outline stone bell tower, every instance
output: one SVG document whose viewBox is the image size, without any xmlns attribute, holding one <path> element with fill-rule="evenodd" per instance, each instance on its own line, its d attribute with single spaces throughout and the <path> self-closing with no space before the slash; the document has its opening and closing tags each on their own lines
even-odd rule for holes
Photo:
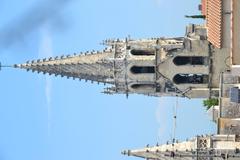
<svg viewBox="0 0 240 160">
<path fill-rule="evenodd" d="M 127 95 L 133 93 L 154 96 L 176 96 L 194 98 L 204 98 L 217 96 L 218 92 L 218 80 L 212 82 L 213 73 L 211 75 L 211 61 L 210 57 L 211 51 L 211 46 L 207 40 L 206 27 L 199 25 L 189 25 L 186 30 L 186 34 L 184 37 L 168 38 L 161 38 L 139 39 L 135 40 L 131 39 L 119 40 L 121 39 L 104 41 L 104 45 L 108 46 L 104 50 L 95 52 L 95 51 L 66 56 L 56 56 L 58 57 L 33 61 L 29 61 L 23 64 L 16 64 L 15 67 L 33 71 L 57 75 L 82 79 L 110 84 L 103 92 L 107 94 L 123 93 Z"/>
<path fill-rule="evenodd" d="M 209 49 L 210 45 L 207 40 L 206 29 L 204 26 L 191 25 L 187 27 L 187 32 L 185 37 L 169 38 L 163 38 L 132 40 L 127 40 L 124 42 L 107 41 L 106 44 L 110 46 L 115 46 L 114 76 L 116 80 L 115 86 L 111 88 L 107 88 L 106 93 L 131 93 L 144 94 L 154 96 L 177 96 L 193 98 L 204 98 L 212 96 L 217 96 L 219 89 L 215 89 L 215 92 L 210 90 L 210 82 L 211 78 L 209 74 L 210 66 Z M 217 88 L 218 84 L 216 86 L 212 85 L 211 88 Z"/>
</svg>

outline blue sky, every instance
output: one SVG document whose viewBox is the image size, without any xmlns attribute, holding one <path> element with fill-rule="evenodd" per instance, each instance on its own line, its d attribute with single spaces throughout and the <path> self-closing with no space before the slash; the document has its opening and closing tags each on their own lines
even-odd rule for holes
<svg viewBox="0 0 240 160">
<path fill-rule="evenodd" d="M 0 110 L 0 159 L 5 160 L 77 160 L 82 159 L 97 160 L 131 160 L 136 158 L 121 156 L 120 151 L 124 149 L 142 147 L 148 144 L 164 143 L 172 138 L 173 116 L 173 108 L 177 98 L 157 98 L 131 94 L 128 100 L 124 95 L 105 95 L 100 93 L 105 86 L 82 82 L 75 80 L 32 73 L 17 69 L 4 68 L 0 73 L 0 97 L 1 101 Z M 197 7 L 201 0 L 187 0 L 183 1 L 175 0 L 123 0 L 119 1 L 105 0 L 73 0 L 69 1 L 59 0 L 2 0 L 0 7 L 0 61 L 4 64 L 22 63 L 28 60 L 58 55 L 78 53 L 82 51 L 101 49 L 105 47 L 98 44 L 103 40 L 109 38 L 124 38 L 129 35 L 133 38 L 165 37 L 184 36 L 185 26 L 190 23 L 202 23 L 204 22 L 183 18 L 187 14 L 199 14 Z M 213 133 L 217 130 L 215 125 L 209 121 L 201 100 L 178 99 L 179 103 L 177 123 L 176 138 L 183 140 L 198 134 Z"/>
</svg>

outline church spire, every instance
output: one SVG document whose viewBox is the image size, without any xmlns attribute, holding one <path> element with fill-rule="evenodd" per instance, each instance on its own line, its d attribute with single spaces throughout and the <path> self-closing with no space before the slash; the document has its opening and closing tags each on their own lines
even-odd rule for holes
<svg viewBox="0 0 240 160">
<path fill-rule="evenodd" d="M 167 143 L 167 144 L 152 146 L 151 148 L 148 144 L 145 148 L 133 150 L 126 150 L 122 152 L 123 155 L 132 156 L 142 158 L 149 160 L 169 160 L 174 158 L 176 159 L 183 160 L 206 159 L 227 159 L 229 158 L 234 159 L 239 159 L 240 157 L 239 146 L 239 142 L 237 138 L 236 140 L 237 135 L 221 135 L 217 134 L 219 135 L 213 135 L 197 136 L 192 138 L 192 139 L 181 142 L 171 143 L 173 144 Z"/>
<path fill-rule="evenodd" d="M 69 56 L 53 57 L 41 59 L 34 61 L 27 61 L 26 63 L 22 64 L 15 64 L 14 67 L 17 68 L 26 69 L 27 71 L 31 70 L 31 71 L 45 74 L 48 73 L 49 75 L 62 76 L 70 77 L 105 83 L 113 83 L 113 63 L 111 57 L 113 57 L 112 48 L 108 48 L 100 52 L 96 52 L 94 51 L 83 54 Z"/>
<path fill-rule="evenodd" d="M 124 155 L 137 157 L 151 160 L 168 159 L 169 159 L 172 157 L 176 157 L 180 155 L 186 155 L 185 158 L 190 158 L 191 156 L 191 151 L 195 150 L 196 149 L 194 145 L 196 139 L 193 139 L 193 140 L 177 143 L 168 144 L 168 141 L 167 144 L 159 145 L 158 144 L 154 146 L 150 147 L 148 144 L 145 148 L 133 150 L 128 150 L 122 151 L 123 156 Z"/>
<path fill-rule="evenodd" d="M 177 96 L 193 98 L 202 98 L 214 96 L 217 96 L 218 91 L 209 90 L 209 85 L 211 78 L 209 75 L 209 47 L 205 37 L 206 29 L 204 26 L 191 25 L 187 27 L 186 37 L 167 38 L 133 39 L 111 39 L 103 41 L 103 43 L 107 48 L 99 52 L 87 52 L 84 54 L 69 56 L 64 56 L 27 62 L 23 64 L 17 64 L 13 66 L 16 68 L 20 68 L 28 70 L 50 74 L 76 78 L 99 82 L 113 84 L 102 92 L 108 94 L 124 94 L 128 95 L 133 93 L 154 96 Z M 214 88 L 218 87 L 219 83 L 214 84 Z"/>
</svg>

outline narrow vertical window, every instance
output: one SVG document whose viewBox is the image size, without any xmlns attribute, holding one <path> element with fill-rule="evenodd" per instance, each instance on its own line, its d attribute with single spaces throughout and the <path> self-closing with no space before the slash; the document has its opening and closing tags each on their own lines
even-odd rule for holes
<svg viewBox="0 0 240 160">
<path fill-rule="evenodd" d="M 155 73 L 155 67 L 153 66 L 135 66 L 131 67 L 131 72 L 135 74 L 150 73 Z"/>
<path fill-rule="evenodd" d="M 155 84 L 134 84 L 130 87 L 133 89 L 138 90 L 151 90 L 155 88 Z"/>
<path fill-rule="evenodd" d="M 206 57 L 196 56 L 189 57 L 185 56 L 179 56 L 175 57 L 173 61 L 175 65 L 205 65 L 206 63 L 206 59 L 207 61 Z"/>
<path fill-rule="evenodd" d="M 140 50 L 135 49 L 131 50 L 131 52 L 132 55 L 141 56 L 149 56 L 154 55 L 154 51 L 146 50 Z"/>
</svg>

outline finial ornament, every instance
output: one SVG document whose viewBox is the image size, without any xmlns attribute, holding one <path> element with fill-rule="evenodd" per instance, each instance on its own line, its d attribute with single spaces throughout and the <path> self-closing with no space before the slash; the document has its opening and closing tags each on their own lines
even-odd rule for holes
<svg viewBox="0 0 240 160">
<path fill-rule="evenodd" d="M 15 64 L 14 66 L 10 65 L 2 65 L 1 61 L 0 64 L 0 70 L 1 72 L 2 68 L 6 68 L 15 67 Z"/>
</svg>

